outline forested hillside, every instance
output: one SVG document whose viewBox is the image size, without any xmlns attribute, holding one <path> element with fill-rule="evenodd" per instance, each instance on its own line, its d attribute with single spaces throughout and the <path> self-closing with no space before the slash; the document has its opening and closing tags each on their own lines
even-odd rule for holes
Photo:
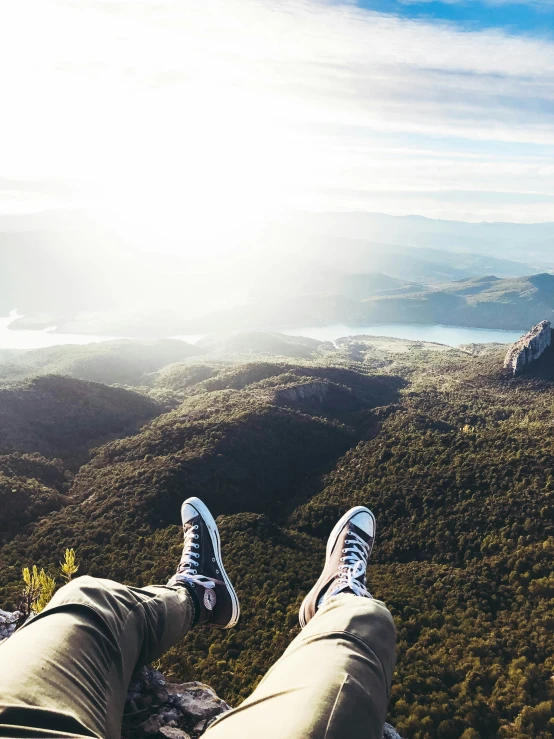
<svg viewBox="0 0 554 739">
<path fill-rule="evenodd" d="M 118 340 L 80 345 L 57 346 L 32 350 L 6 350 L 0 353 L 0 383 L 14 382 L 29 377 L 52 374 L 65 375 L 79 379 L 110 384 L 136 385 L 146 381 L 147 375 L 174 362 L 182 361 L 189 357 L 203 354 L 204 350 L 181 341 L 168 339 L 155 341 L 141 340 L 143 341 Z"/>
<path fill-rule="evenodd" d="M 397 297 L 393 291 L 390 295 L 369 297 L 365 302 L 368 318 L 374 322 L 404 321 L 427 323 L 440 322 L 453 325 L 478 326 L 520 330 L 524 326 L 534 324 L 545 318 L 550 320 L 554 312 L 554 274 L 544 273 L 523 277 L 501 279 L 494 276 L 471 278 L 408 293 Z"/>
<path fill-rule="evenodd" d="M 309 354 L 282 356 L 290 340 L 278 339 L 274 356 L 256 360 L 253 353 L 268 340 L 254 337 L 249 362 L 245 337 L 224 359 L 225 351 L 166 367 L 150 377 L 140 395 L 109 387 L 103 391 L 126 393 L 156 407 L 157 417 L 94 449 L 74 476 L 64 470 L 71 461 L 58 462 L 60 440 L 47 450 L 41 435 L 18 436 L 8 456 L 0 457 L 0 494 L 15 513 L 0 518 L 0 608 L 17 606 L 21 568 L 34 562 L 54 571 L 66 545 L 76 549 L 81 571 L 139 585 L 168 580 L 180 553 L 179 504 L 188 495 L 199 495 L 219 518 L 225 562 L 240 596 L 244 615 L 237 629 L 222 634 L 198 629 L 163 657 L 163 669 L 171 679 L 203 679 L 234 705 L 247 695 L 298 631 L 297 608 L 322 566 L 325 540 L 337 517 L 354 504 L 369 505 L 378 517 L 377 542 L 369 570 L 369 588 L 392 609 L 398 628 L 398 659 L 389 717 L 405 739 L 516 739 L 554 737 L 554 580 L 552 573 L 554 546 L 554 387 L 548 367 L 554 355 L 544 357 L 541 371 L 512 380 L 502 371 L 503 348 L 458 351 L 439 346 L 361 337 L 341 340 L 337 348 L 312 346 Z M 170 399 L 164 413 L 148 395 Z"/>
<path fill-rule="evenodd" d="M 65 458 L 70 464 L 86 458 L 89 449 L 110 439 L 136 430 L 145 422 L 160 413 L 160 407 L 151 399 L 124 389 L 52 375 L 30 379 L 13 385 L 0 387 L 0 453 L 23 452 L 39 452 L 48 456 Z"/>
</svg>

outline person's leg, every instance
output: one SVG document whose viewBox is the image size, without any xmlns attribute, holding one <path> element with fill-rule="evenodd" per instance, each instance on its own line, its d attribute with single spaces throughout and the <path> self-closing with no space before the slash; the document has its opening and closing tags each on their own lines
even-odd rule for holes
<svg viewBox="0 0 554 739">
<path fill-rule="evenodd" d="M 393 619 L 383 603 L 372 599 L 366 587 L 366 568 L 375 535 L 375 521 L 371 512 L 362 507 L 356 507 L 343 516 L 329 537 L 326 560 L 321 576 L 303 602 L 299 616 L 303 629 L 281 658 L 269 671 L 252 695 L 235 710 L 222 716 L 206 733 L 206 739 L 253 739 L 261 736 L 265 739 L 381 739 L 387 709 L 388 695 L 394 667 L 396 634 Z"/>
<path fill-rule="evenodd" d="M 280 659 L 269 671 L 254 692 L 235 710 L 222 716 L 205 734 L 206 739 L 323 739 L 380 739 L 387 711 L 388 695 L 395 662 L 395 629 L 392 618 L 384 605 L 378 601 L 349 595 L 342 595 L 328 601 L 291 644 Z"/>
<path fill-rule="evenodd" d="M 158 657 L 185 634 L 191 626 L 194 614 L 193 599 L 186 589 L 155 586 L 142 589 L 131 588 L 108 580 L 81 577 L 61 589 L 42 613 L 0 645 L 0 736 L 50 736 L 57 736 L 56 732 L 95 737 L 119 737 L 126 691 L 132 672 L 139 661 L 148 662 Z"/>
<path fill-rule="evenodd" d="M 176 573 L 166 586 L 153 586 L 142 589 L 128 587 L 111 581 L 83 576 L 61 589 L 43 612 L 0 645 L 0 737 L 56 737 L 66 736 L 119 737 L 126 692 L 135 665 L 154 660 L 180 639 L 194 623 L 229 629 L 237 623 L 240 612 L 237 596 L 224 570 L 217 527 L 208 509 L 196 497 L 186 500 L 181 510 L 184 536 L 183 554 Z"/>
</svg>

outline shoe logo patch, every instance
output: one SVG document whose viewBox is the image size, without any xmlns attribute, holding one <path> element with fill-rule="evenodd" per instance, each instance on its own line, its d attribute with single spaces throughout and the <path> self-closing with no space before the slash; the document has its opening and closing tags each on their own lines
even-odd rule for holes
<svg viewBox="0 0 554 739">
<path fill-rule="evenodd" d="M 204 605 L 208 610 L 212 611 L 215 606 L 216 602 L 216 595 L 213 589 L 205 589 L 203 601 L 204 601 Z"/>
</svg>

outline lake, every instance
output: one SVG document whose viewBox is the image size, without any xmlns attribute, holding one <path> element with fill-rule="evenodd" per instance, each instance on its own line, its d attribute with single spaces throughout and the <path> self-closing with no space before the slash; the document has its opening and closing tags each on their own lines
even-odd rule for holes
<svg viewBox="0 0 554 739">
<path fill-rule="evenodd" d="M 117 337 L 74 334 L 59 334 L 47 329 L 45 330 L 9 330 L 8 325 L 19 316 L 13 311 L 11 315 L 7 317 L 0 317 L 0 349 L 16 349 L 27 350 L 47 347 L 66 344 L 84 344 L 110 340 Z"/>
<path fill-rule="evenodd" d="M 327 326 L 312 326 L 295 329 L 282 329 L 283 333 L 299 336 L 304 336 L 327 341 L 335 341 L 339 338 L 361 334 L 379 336 L 387 336 L 396 338 L 440 343 L 452 346 L 473 343 L 513 343 L 523 335 L 527 329 L 516 331 L 436 325 L 398 324 L 388 324 L 349 326 L 342 324 L 335 324 Z"/>
<path fill-rule="evenodd" d="M 341 337 L 364 334 L 434 342 L 455 346 L 468 343 L 487 343 L 492 342 L 511 343 L 517 340 L 525 331 L 511 331 L 432 325 L 397 324 L 349 326 L 340 323 L 327 326 L 311 326 L 294 329 L 282 329 L 283 333 L 329 341 L 335 341 Z M 7 327 L 17 316 L 13 313 L 8 317 L 0 318 L 0 349 L 21 349 L 26 350 L 68 344 L 84 344 L 112 340 L 119 337 L 82 334 L 71 334 L 55 333 L 50 330 L 11 330 Z M 194 344 L 202 335 L 174 337 Z"/>
</svg>

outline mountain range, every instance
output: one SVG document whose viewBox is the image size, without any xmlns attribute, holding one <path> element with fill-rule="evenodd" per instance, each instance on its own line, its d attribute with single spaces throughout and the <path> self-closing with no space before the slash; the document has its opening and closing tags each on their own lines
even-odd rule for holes
<svg viewBox="0 0 554 739">
<path fill-rule="evenodd" d="M 552 268 L 552 247 L 554 243 L 554 222 L 532 223 L 484 222 L 476 223 L 433 219 L 420 216 L 398 216 L 354 211 L 350 212 L 299 213 L 289 215 L 289 223 L 312 232 L 341 238 L 358 239 L 380 243 L 436 249 L 445 252 L 470 252 L 529 263 L 536 268 Z"/>
<path fill-rule="evenodd" d="M 438 322 L 499 328 L 524 326 L 535 318 L 535 300 L 542 310 L 544 295 L 520 299 L 515 296 L 527 290 L 517 279 L 554 271 L 554 224 L 473 224 L 358 213 L 289 214 L 287 219 L 245 233 L 235 253 L 222 243 L 216 255 L 191 258 L 191 239 L 184 235 L 170 244 L 154 243 L 141 249 L 122 233 L 75 215 L 0 218 L 0 257 L 4 266 L 0 278 L 0 316 L 16 309 L 25 317 L 11 324 L 12 329 L 56 327 L 57 331 L 114 336 L 161 337 L 221 330 L 304 326 L 310 323 L 411 321 L 418 322 Z M 511 281 L 492 289 L 483 286 L 484 300 L 456 300 L 466 288 L 462 282 L 458 288 L 452 283 L 491 276 Z M 397 291 L 386 296 L 384 290 Z"/>
<path fill-rule="evenodd" d="M 554 274 L 544 273 L 526 277 L 500 278 L 493 275 L 438 284 L 426 284 L 395 279 L 389 275 L 367 274 L 324 276 L 315 280 L 314 291 L 297 294 L 266 295 L 251 304 L 221 311 L 185 324 L 183 331 L 217 332 L 230 327 L 242 329 L 262 329 L 269 326 L 280 327 L 292 327 L 340 323 L 353 326 L 394 323 L 431 324 L 521 330 L 527 325 L 554 318 Z"/>
</svg>

